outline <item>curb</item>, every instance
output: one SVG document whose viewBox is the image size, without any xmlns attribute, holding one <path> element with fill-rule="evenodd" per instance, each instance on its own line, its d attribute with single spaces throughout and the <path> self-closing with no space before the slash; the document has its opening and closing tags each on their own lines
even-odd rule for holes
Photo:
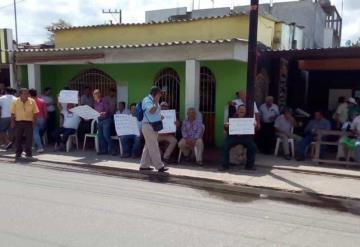
<svg viewBox="0 0 360 247">
<path fill-rule="evenodd" d="M 301 203 L 306 205 L 323 207 L 335 209 L 341 211 L 348 211 L 351 203 L 360 204 L 360 198 L 331 195 L 298 190 L 290 190 L 274 187 L 254 186 L 241 183 L 226 183 L 225 181 L 181 175 L 175 175 L 167 173 L 161 174 L 154 172 L 139 172 L 138 170 L 123 168 L 118 168 L 106 166 L 100 166 L 84 163 L 71 163 L 67 162 L 43 160 L 39 159 L 39 161 L 29 164 L 30 166 L 67 171 L 76 171 L 76 169 L 66 169 L 59 167 L 46 165 L 40 163 L 44 163 L 62 165 L 69 167 L 86 169 L 85 173 L 98 174 L 121 177 L 131 179 L 135 179 L 154 182 L 175 184 L 185 186 L 210 192 L 214 192 L 229 193 L 233 195 L 246 195 L 257 199 L 259 198 L 285 201 L 295 203 Z M 0 155 L 0 158 L 5 159 L 8 161 L 13 159 L 11 157 Z"/>
<path fill-rule="evenodd" d="M 296 168 L 280 166 L 275 166 L 277 165 L 270 167 L 265 165 L 259 164 L 257 164 L 257 167 L 260 167 L 264 169 L 268 169 L 270 170 L 272 169 L 289 171 L 294 172 L 302 173 L 306 174 L 323 175 L 336 177 L 347 178 L 360 179 L 360 173 L 359 175 L 349 174 L 340 174 L 335 172 L 323 171 L 309 170 Z"/>
</svg>

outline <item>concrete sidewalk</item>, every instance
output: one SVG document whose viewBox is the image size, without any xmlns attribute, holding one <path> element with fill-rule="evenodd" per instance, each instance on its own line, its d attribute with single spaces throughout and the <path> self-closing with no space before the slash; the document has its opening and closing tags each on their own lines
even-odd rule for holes
<svg viewBox="0 0 360 247">
<path fill-rule="evenodd" d="M 205 165 L 201 167 L 188 164 L 170 165 L 169 177 L 183 178 L 204 181 L 211 181 L 228 185 L 249 187 L 296 193 L 300 193 L 336 198 L 360 199 L 360 171 L 346 169 L 326 167 L 315 167 L 305 163 L 290 162 L 282 159 L 271 156 L 265 156 L 259 155 L 257 163 L 258 165 L 258 170 L 254 172 L 247 172 L 239 167 L 233 167 L 229 172 L 221 173 L 217 171 L 218 167 L 213 164 L 209 166 Z M 102 168 L 109 168 L 138 174 L 139 161 L 130 159 L 122 159 L 118 156 L 98 156 L 94 151 L 78 151 L 67 153 L 55 152 L 41 154 L 36 156 L 40 161 L 72 165 Z M 7 159 L 14 157 L 13 153 L 1 151 L 0 156 Z"/>
</svg>

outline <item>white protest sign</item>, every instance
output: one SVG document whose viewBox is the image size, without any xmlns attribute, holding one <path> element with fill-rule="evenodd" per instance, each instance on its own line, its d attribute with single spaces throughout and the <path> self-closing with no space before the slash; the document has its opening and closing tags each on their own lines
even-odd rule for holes
<svg viewBox="0 0 360 247">
<path fill-rule="evenodd" d="M 175 133 L 176 131 L 176 124 L 175 126 L 176 118 L 176 111 L 174 110 L 162 110 L 160 114 L 164 117 L 162 121 L 163 123 L 163 129 L 157 133 L 161 134 L 170 133 Z"/>
<path fill-rule="evenodd" d="M 115 126 L 116 130 L 118 136 L 133 135 L 140 136 L 140 133 L 137 120 L 136 117 L 130 116 L 132 115 L 122 114 L 115 114 L 114 117 Z"/>
<path fill-rule="evenodd" d="M 62 103 L 67 103 L 78 104 L 78 100 L 79 100 L 78 96 L 79 92 L 75 90 L 61 90 L 59 96 L 59 102 Z"/>
<path fill-rule="evenodd" d="M 69 110 L 72 112 L 76 114 L 82 118 L 86 120 L 95 119 L 99 117 L 100 115 L 101 114 L 89 106 L 87 105 L 81 105 L 83 106 L 78 106 L 71 109 Z"/>
<path fill-rule="evenodd" d="M 253 118 L 230 118 L 229 121 L 229 135 L 254 135 L 255 133 L 255 119 Z"/>
</svg>

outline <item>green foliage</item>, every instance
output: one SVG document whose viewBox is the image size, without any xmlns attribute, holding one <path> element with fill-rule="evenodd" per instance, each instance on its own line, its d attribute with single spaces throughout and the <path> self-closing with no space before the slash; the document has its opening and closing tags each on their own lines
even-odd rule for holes
<svg viewBox="0 0 360 247">
<path fill-rule="evenodd" d="M 60 28 L 71 27 L 71 24 L 62 19 L 60 19 L 56 22 L 54 22 L 50 24 L 51 25 L 45 27 L 49 32 L 48 38 L 48 42 L 52 44 L 54 44 L 54 34 L 53 30 L 56 29 Z"/>
</svg>

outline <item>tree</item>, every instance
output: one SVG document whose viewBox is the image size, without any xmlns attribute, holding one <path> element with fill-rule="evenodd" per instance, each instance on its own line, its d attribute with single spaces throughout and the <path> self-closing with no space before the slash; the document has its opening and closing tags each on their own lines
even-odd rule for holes
<svg viewBox="0 0 360 247">
<path fill-rule="evenodd" d="M 354 42 L 353 42 L 352 46 L 355 47 L 360 47 L 360 38 L 358 38 L 358 40 Z"/>
<path fill-rule="evenodd" d="M 60 19 L 56 22 L 51 23 L 51 25 L 47 26 L 46 25 L 46 29 L 49 31 L 48 39 L 49 38 L 48 42 L 52 44 L 54 44 L 54 34 L 53 30 L 58 28 L 62 28 L 71 27 L 71 24 L 62 19 Z"/>
</svg>

